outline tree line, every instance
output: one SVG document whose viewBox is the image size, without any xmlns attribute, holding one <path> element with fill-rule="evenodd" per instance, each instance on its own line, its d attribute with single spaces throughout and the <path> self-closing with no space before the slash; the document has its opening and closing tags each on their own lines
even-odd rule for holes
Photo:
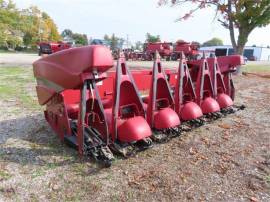
<svg viewBox="0 0 270 202">
<path fill-rule="evenodd" d="M 75 44 L 85 45 L 88 44 L 88 40 L 86 34 L 74 33 L 66 33 L 67 30 L 65 30 L 60 34 L 56 25 L 53 19 L 45 12 L 40 10 L 38 7 L 34 6 L 21 10 L 17 8 L 15 3 L 11 0 L 0 0 L 0 49 L 17 50 L 36 49 L 38 43 L 42 41 L 42 42 L 57 41 L 63 40 L 66 35 L 64 34 L 69 34 L 70 40 L 75 42 Z"/>
<path fill-rule="evenodd" d="M 129 44 L 126 40 L 113 34 L 110 36 L 107 34 L 105 34 L 103 38 L 105 42 L 105 45 L 109 46 L 111 49 L 112 50 L 116 50 L 122 47 L 125 45 Z M 148 33 L 146 33 L 146 37 L 144 42 L 140 41 L 136 41 L 134 44 L 130 44 L 128 47 L 134 50 L 143 50 L 144 47 L 144 43 L 152 43 L 161 42 L 161 38 L 160 35 L 155 35 Z M 222 39 L 215 37 L 202 43 L 196 42 L 198 41 L 194 41 L 191 43 L 195 43 L 199 45 L 200 46 L 218 46 L 223 45 L 223 43 Z M 175 42 L 182 41 L 186 41 L 184 40 L 180 39 Z"/>
<path fill-rule="evenodd" d="M 88 38 L 86 34 L 74 33 L 71 29 L 66 29 L 60 34 L 56 25 L 52 18 L 45 12 L 40 10 L 38 7 L 34 6 L 21 10 L 16 7 L 15 3 L 11 0 L 0 0 L 0 49 L 11 49 L 15 50 L 28 49 L 35 49 L 38 42 L 45 41 L 58 41 L 63 40 L 72 42 L 79 45 L 88 45 Z M 144 42 L 138 41 L 133 44 L 130 43 L 126 40 L 113 34 L 110 37 L 107 33 L 104 37 L 104 39 L 109 47 L 113 50 L 117 49 L 125 44 L 129 47 L 138 50 L 142 50 Z M 145 42 L 161 42 L 160 35 L 153 35 L 147 32 Z M 202 44 L 204 46 L 223 45 L 222 39 L 214 38 Z"/>
<path fill-rule="evenodd" d="M 37 42 L 44 40 L 52 41 L 56 41 L 61 39 L 56 25 L 51 17 L 45 12 L 40 11 L 36 6 L 32 6 L 26 9 L 19 10 L 16 6 L 12 1 L 0 0 L 0 47 L 7 49 L 16 49 L 24 47 L 28 47 L 32 48 L 35 47 Z"/>
</svg>

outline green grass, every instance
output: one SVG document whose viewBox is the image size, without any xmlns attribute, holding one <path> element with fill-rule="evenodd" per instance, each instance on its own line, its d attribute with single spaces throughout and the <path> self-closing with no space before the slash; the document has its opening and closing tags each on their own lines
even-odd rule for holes
<svg viewBox="0 0 270 202">
<path fill-rule="evenodd" d="M 43 176 L 46 174 L 44 170 L 42 169 L 37 169 L 32 173 L 32 177 L 31 175 L 32 179 Z"/>
<path fill-rule="evenodd" d="M 29 49 L 30 50 L 16 51 L 12 51 L 8 50 L 0 49 L 0 53 L 6 53 L 13 54 L 11 53 L 18 54 L 16 53 L 30 54 L 35 54 L 36 53 L 37 55 L 37 50 L 33 50 Z"/>
<path fill-rule="evenodd" d="M 0 181 L 2 179 L 3 180 L 7 180 L 11 178 L 11 175 L 5 171 L 1 170 L 0 171 Z"/>
<path fill-rule="evenodd" d="M 9 51 L 1 49 L 0 48 L 0 53 L 9 53 Z"/>
<path fill-rule="evenodd" d="M 266 182 L 270 185 L 270 176 L 269 174 L 266 178 Z"/>
<path fill-rule="evenodd" d="M 0 99 L 3 101 L 15 100 L 18 107 L 23 107 L 29 109 L 35 109 L 39 108 L 39 107 L 36 96 L 35 97 L 35 92 L 33 92 L 35 88 L 35 80 L 33 75 L 32 68 L 9 67 L 8 67 L 0 67 Z"/>
<path fill-rule="evenodd" d="M 242 72 L 258 73 L 270 73 L 270 63 L 268 64 L 248 64 L 243 66 L 242 68 Z"/>
</svg>

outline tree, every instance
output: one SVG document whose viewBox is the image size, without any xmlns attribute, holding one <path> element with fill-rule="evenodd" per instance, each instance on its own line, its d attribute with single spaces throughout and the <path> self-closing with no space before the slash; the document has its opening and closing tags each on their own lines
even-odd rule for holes
<svg viewBox="0 0 270 202">
<path fill-rule="evenodd" d="M 106 34 L 104 35 L 104 39 L 109 45 L 112 51 L 115 51 L 121 48 L 122 48 L 123 44 L 125 40 L 123 38 L 119 37 L 118 37 L 113 33 L 111 37 L 110 36 Z"/>
<path fill-rule="evenodd" d="M 20 19 L 19 13 L 15 6 L 15 5 L 12 1 L 8 1 L 0 0 L 0 46 L 4 47 L 8 49 L 15 49 L 17 46 L 22 44 L 22 36 L 23 34 L 20 29 L 22 24 L 20 22 L 19 17 Z"/>
<path fill-rule="evenodd" d="M 66 40 L 70 41 L 74 41 L 76 43 L 74 44 L 81 45 L 88 45 L 88 38 L 86 34 L 77 33 L 73 33 L 73 31 L 69 29 L 64 29 L 61 34 L 62 37 Z"/>
<path fill-rule="evenodd" d="M 87 35 L 83 34 L 75 33 L 73 35 L 72 33 L 72 38 L 75 42 L 75 44 L 82 45 L 86 45 L 88 44 L 88 40 Z"/>
<path fill-rule="evenodd" d="M 70 29 L 66 29 L 62 31 L 61 36 L 64 38 L 72 38 L 73 34 L 73 33 Z"/>
<path fill-rule="evenodd" d="M 31 46 L 36 48 L 36 43 L 41 40 L 48 41 L 57 41 L 61 39 L 61 38 L 58 32 L 57 27 L 51 17 L 47 13 L 40 11 L 37 7 L 33 6 L 27 9 L 19 10 L 17 9 L 15 4 L 10 0 L 0 0 L 0 46 L 5 47 L 9 49 L 15 49 L 19 46 L 25 45 L 27 47 Z"/>
<path fill-rule="evenodd" d="M 135 44 L 135 48 L 134 46 L 135 50 L 139 50 L 142 51 L 143 49 L 143 43 L 141 41 L 137 41 Z"/>
<path fill-rule="evenodd" d="M 43 32 L 46 33 L 46 37 L 48 41 L 58 41 L 62 38 L 61 37 L 59 33 L 56 25 L 52 19 L 47 13 L 43 12 L 42 13 L 42 19 L 44 24 L 44 28 Z"/>
<path fill-rule="evenodd" d="M 235 52 L 242 55 L 244 47 L 248 40 L 248 37 L 253 30 L 258 27 L 262 27 L 268 25 L 270 22 L 270 0 L 159 0 L 159 5 L 169 4 L 181 6 L 186 3 L 193 3 L 194 7 L 193 9 L 183 16 L 178 20 L 187 19 L 192 16 L 193 13 L 200 9 L 208 7 L 213 7 L 216 11 L 216 16 L 221 25 L 229 30 L 231 42 Z M 238 33 L 238 36 L 236 40 L 236 33 Z"/>
<path fill-rule="evenodd" d="M 202 46 L 218 46 L 223 45 L 223 41 L 220 39 L 215 37 L 203 43 Z"/>
<path fill-rule="evenodd" d="M 160 35 L 155 35 L 157 36 L 153 35 L 149 34 L 151 33 L 147 33 L 146 36 L 146 41 L 147 43 L 151 43 L 160 42 Z"/>
</svg>

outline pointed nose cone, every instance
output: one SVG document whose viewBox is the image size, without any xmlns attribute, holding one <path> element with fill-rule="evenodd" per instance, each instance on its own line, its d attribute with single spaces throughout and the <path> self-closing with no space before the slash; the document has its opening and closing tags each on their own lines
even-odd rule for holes
<svg viewBox="0 0 270 202">
<path fill-rule="evenodd" d="M 158 129 L 158 130 L 170 128 L 175 127 L 179 125 L 180 125 L 180 121 L 179 117 L 175 111 L 170 108 L 165 108 L 161 110 L 160 110 L 155 114 L 154 119 L 154 128 Z"/>
<path fill-rule="evenodd" d="M 194 102 L 189 102 L 187 103 L 183 106 L 183 107 L 181 111 L 181 119 L 185 121 L 193 120 L 198 118 L 202 116 L 203 116 L 203 114 L 201 108 Z"/>
<path fill-rule="evenodd" d="M 131 118 L 130 118 L 126 120 L 119 126 L 118 127 L 118 139 L 122 142 L 126 142 L 128 143 L 141 140 L 152 135 L 151 129 L 147 122 L 143 117 L 139 116 Z"/>
<path fill-rule="evenodd" d="M 231 97 L 226 94 L 222 93 L 223 94 L 219 94 L 217 97 L 217 101 L 221 109 L 229 107 L 233 105 L 233 101 L 232 101 Z"/>
<path fill-rule="evenodd" d="M 201 107 L 203 114 L 206 114 L 220 111 L 220 109 L 219 105 L 217 101 L 211 97 L 208 97 L 204 99 L 201 105 Z"/>
</svg>

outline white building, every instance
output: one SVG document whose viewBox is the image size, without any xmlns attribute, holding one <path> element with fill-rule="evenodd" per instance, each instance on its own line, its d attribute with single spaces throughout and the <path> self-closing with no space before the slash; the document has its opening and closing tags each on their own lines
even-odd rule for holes
<svg viewBox="0 0 270 202">
<path fill-rule="evenodd" d="M 270 61 L 270 47 L 261 47 L 245 46 L 243 55 L 249 59 L 250 60 L 257 60 L 266 61 Z M 216 56 L 233 55 L 234 51 L 231 45 L 224 45 L 222 46 L 217 46 L 201 47 L 200 50 L 203 51 L 209 51 L 214 52 Z"/>
</svg>

